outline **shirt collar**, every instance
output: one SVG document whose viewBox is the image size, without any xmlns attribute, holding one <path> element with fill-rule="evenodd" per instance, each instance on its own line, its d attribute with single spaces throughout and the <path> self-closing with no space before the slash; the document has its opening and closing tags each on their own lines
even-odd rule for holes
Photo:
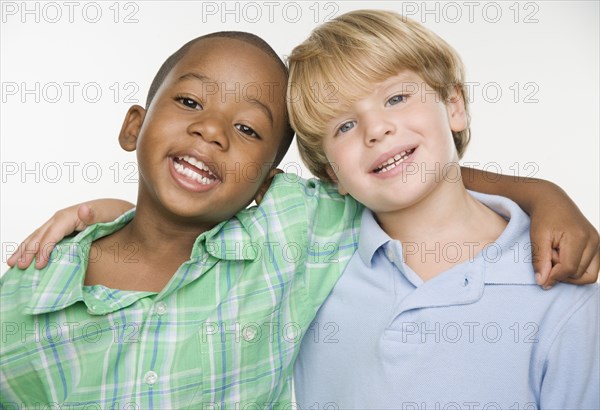
<svg viewBox="0 0 600 410">
<path fill-rule="evenodd" d="M 132 220 L 135 214 L 135 209 L 132 209 L 111 222 L 92 225 L 71 239 L 64 240 L 57 244 L 51 255 L 49 264 L 41 270 L 35 270 L 31 273 L 32 287 L 32 293 L 30 298 L 26 303 L 23 309 L 24 314 L 39 314 L 61 310 L 77 302 L 84 301 L 83 286 L 90 248 L 93 241 L 119 230 Z"/>
<path fill-rule="evenodd" d="M 469 191 L 472 196 L 497 213 L 508 221 L 507 225 L 496 241 L 485 248 L 479 256 L 483 258 L 488 267 L 485 272 L 485 284 L 509 284 L 536 285 L 531 253 L 534 248 L 530 238 L 530 218 L 516 203 L 505 197 L 494 195 L 490 195 Z M 519 268 L 515 268 L 518 262 Z"/>
<path fill-rule="evenodd" d="M 97 224 L 89 227 L 74 237 L 63 241 L 57 245 L 51 256 L 51 263 L 45 268 L 32 274 L 33 288 L 33 293 L 23 308 L 23 314 L 38 314 L 61 310 L 79 301 L 88 302 L 83 290 L 83 285 L 92 242 L 119 230 L 132 220 L 135 215 L 134 208 L 112 222 Z M 244 210 L 233 218 L 217 225 L 210 230 L 200 235 L 196 240 L 188 263 L 195 263 L 200 260 L 205 261 L 207 253 L 218 260 L 254 260 L 258 257 L 257 247 L 260 242 L 253 241 L 250 226 L 252 210 Z M 126 307 L 123 303 L 130 304 L 135 302 L 140 297 L 133 297 L 123 298 L 118 302 L 113 302 L 103 305 L 97 304 L 98 310 L 90 313 L 95 314 L 103 314 L 108 311 Z"/>
<path fill-rule="evenodd" d="M 473 197 L 509 221 L 508 224 L 496 241 L 481 252 L 476 258 L 482 258 L 484 264 L 489 265 L 485 272 L 485 284 L 536 284 L 531 258 L 532 245 L 529 237 L 530 221 L 526 213 L 513 201 L 504 197 L 468 191 Z M 364 209 L 362 216 L 360 236 L 358 247 L 359 255 L 366 266 L 371 267 L 372 260 L 377 250 L 392 240 L 378 224 L 372 211 Z M 520 269 L 515 269 L 515 261 L 523 264 Z"/>
<path fill-rule="evenodd" d="M 375 253 L 382 246 L 392 240 L 386 232 L 378 224 L 372 211 L 365 208 L 363 211 L 361 221 L 361 228 L 359 237 L 358 252 L 363 262 L 366 266 L 371 267 L 371 263 Z"/>
<path fill-rule="evenodd" d="M 252 231 L 252 216 L 256 210 L 249 208 L 241 211 L 234 217 L 217 225 L 210 230 L 200 235 L 195 242 L 192 253 L 191 259 L 200 258 L 204 252 L 208 253 L 218 259 L 225 260 L 252 261 L 256 259 L 258 255 L 257 247 L 261 241 L 253 240 L 257 233 Z"/>
</svg>

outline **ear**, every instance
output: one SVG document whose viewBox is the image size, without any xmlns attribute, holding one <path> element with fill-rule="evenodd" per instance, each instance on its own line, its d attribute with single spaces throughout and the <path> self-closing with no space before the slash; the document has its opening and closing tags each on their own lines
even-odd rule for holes
<svg viewBox="0 0 600 410">
<path fill-rule="evenodd" d="M 123 122 L 119 137 L 119 143 L 123 149 L 130 152 L 136 150 L 137 141 L 146 113 L 145 109 L 138 105 L 133 105 L 128 111 Z"/>
<path fill-rule="evenodd" d="M 327 174 L 332 181 L 337 184 L 339 195 L 347 195 L 349 191 L 347 191 L 339 180 L 335 172 L 334 168 L 336 168 L 337 167 L 335 163 L 330 163 L 328 164 L 327 164 L 325 169 L 327 173 Z"/>
<path fill-rule="evenodd" d="M 465 107 L 464 96 L 463 96 L 459 87 L 455 87 L 453 93 L 449 96 L 448 101 L 446 105 L 449 123 L 451 130 L 455 132 L 459 132 L 465 130 L 467 127 L 467 117 Z"/>
<path fill-rule="evenodd" d="M 273 179 L 277 174 L 285 172 L 278 168 L 272 168 L 269 172 L 255 196 L 254 199 L 257 205 L 259 205 L 269 189 Z"/>
</svg>

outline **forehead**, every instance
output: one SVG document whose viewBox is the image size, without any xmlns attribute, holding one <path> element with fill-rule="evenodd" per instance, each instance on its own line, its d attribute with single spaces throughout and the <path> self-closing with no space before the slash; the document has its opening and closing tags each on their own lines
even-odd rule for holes
<svg viewBox="0 0 600 410">
<path fill-rule="evenodd" d="M 182 80 L 203 81 L 202 89 L 209 95 L 218 95 L 222 101 L 234 101 L 243 105 L 248 102 L 257 101 L 268 108 L 272 113 L 275 128 L 284 127 L 286 119 L 285 97 L 287 82 L 287 75 L 275 59 L 262 50 L 253 45 L 237 39 L 215 37 L 200 40 L 193 44 L 185 54 L 173 68 L 164 82 L 166 88 L 182 83 Z"/>
<path fill-rule="evenodd" d="M 194 43 L 172 70 L 173 74 L 178 75 L 189 72 L 200 72 L 217 82 L 231 83 L 242 88 L 251 84 L 266 88 L 270 87 L 284 92 L 287 81 L 287 77 L 275 59 L 257 47 L 241 40 L 217 37 L 200 40 Z"/>
<path fill-rule="evenodd" d="M 354 104 L 375 94 L 395 92 L 412 93 L 420 91 L 426 84 L 420 75 L 412 70 L 404 69 L 398 71 L 395 75 L 389 75 L 380 79 L 374 79 L 361 81 L 357 83 L 352 83 L 348 81 L 335 82 L 333 87 L 328 86 L 335 89 L 329 93 L 334 98 L 330 98 L 330 108 L 336 113 L 350 109 Z"/>
</svg>

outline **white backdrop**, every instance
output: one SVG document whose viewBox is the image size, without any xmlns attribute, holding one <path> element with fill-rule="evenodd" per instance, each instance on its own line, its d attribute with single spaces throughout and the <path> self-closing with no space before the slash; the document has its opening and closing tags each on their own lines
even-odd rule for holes
<svg viewBox="0 0 600 410">
<path fill-rule="evenodd" d="M 480 168 L 553 180 L 565 189 L 597 228 L 599 223 L 599 2 L 593 1 L 477 2 L 367 1 L 303 2 L 96 1 L 35 2 L 1 1 L 1 162 L 2 166 L 1 235 L 3 262 L 15 245 L 59 208 L 96 197 L 116 197 L 136 201 L 136 171 L 134 154 L 121 151 L 116 138 L 128 105 L 143 102 L 151 80 L 164 59 L 189 39 L 217 30 L 246 30 L 264 37 L 281 55 L 285 55 L 319 23 L 354 8 L 393 9 L 419 21 L 443 37 L 459 51 L 467 67 L 471 91 L 473 139 L 463 163 L 477 163 Z M 283 168 L 308 177 L 294 146 L 283 162 Z"/>
</svg>

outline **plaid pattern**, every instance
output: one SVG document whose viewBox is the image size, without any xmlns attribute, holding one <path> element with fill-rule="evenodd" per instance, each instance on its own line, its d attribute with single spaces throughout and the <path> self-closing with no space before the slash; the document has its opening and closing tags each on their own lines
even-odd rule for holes
<svg viewBox="0 0 600 410">
<path fill-rule="evenodd" d="M 101 286 L 83 286 L 90 245 L 94 240 L 121 228 L 135 216 L 133 210 L 112 223 L 95 225 L 71 239 L 61 242 L 54 252 L 49 266 L 39 272 L 31 265 L 25 272 L 13 268 L 2 278 L 0 382 L 2 408 L 170 409 L 177 408 L 226 409 L 290 408 L 292 369 L 300 343 L 318 309 L 336 282 L 357 247 L 361 207 L 351 199 L 340 197 L 332 187 L 314 180 L 304 181 L 294 175 L 278 175 L 261 205 L 241 212 L 234 218 L 220 224 L 197 238 L 190 260 L 181 265 L 161 293 L 114 290 Z M 318 337 L 318 332 L 310 331 L 309 337 Z"/>
</svg>

